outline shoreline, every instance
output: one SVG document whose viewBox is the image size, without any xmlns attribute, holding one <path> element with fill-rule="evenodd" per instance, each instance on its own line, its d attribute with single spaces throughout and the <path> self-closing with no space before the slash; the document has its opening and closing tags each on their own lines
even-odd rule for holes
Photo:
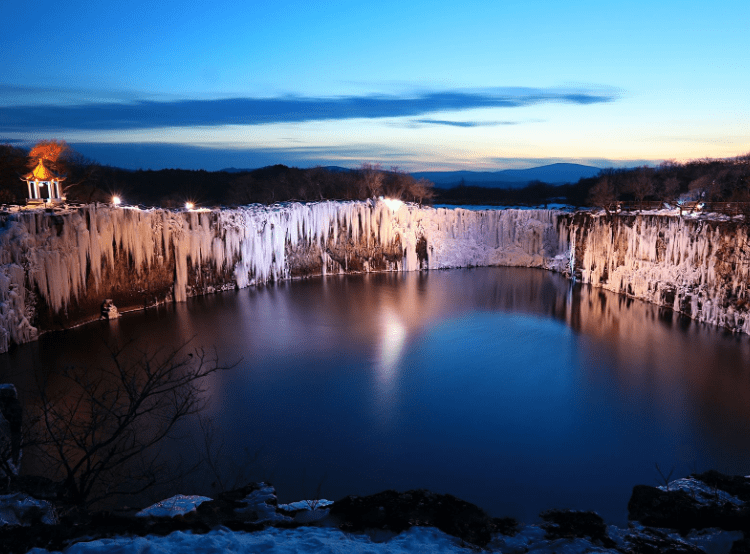
<svg viewBox="0 0 750 554">
<path fill-rule="evenodd" d="M 509 518 L 491 518 L 480 508 L 448 494 L 436 494 L 426 490 L 388 491 L 364 497 L 348 496 L 337 501 L 312 500 L 278 506 L 274 487 L 265 483 L 257 483 L 220 494 L 215 498 L 178 495 L 141 510 L 119 515 L 109 512 L 78 513 L 76 518 L 57 515 L 53 501 L 34 501 L 11 495 L 0 496 L 0 518 L 6 526 L 0 552 L 25 552 L 32 548 L 60 550 L 82 541 L 93 545 L 105 538 L 105 546 L 134 544 L 139 536 L 151 541 L 169 541 L 178 533 L 182 543 L 185 531 L 197 536 L 229 532 L 258 536 L 296 530 L 303 533 L 322 534 L 334 541 L 341 531 L 352 541 L 386 545 L 414 533 L 420 528 L 434 528 L 458 541 L 459 551 L 478 548 L 493 552 L 607 552 L 618 553 L 685 552 L 740 553 L 750 545 L 750 477 L 728 476 L 710 471 L 673 481 L 659 487 L 636 485 L 628 505 L 629 519 L 627 528 L 606 524 L 594 511 L 546 510 L 540 514 L 542 522 L 529 524 Z M 15 514 L 16 521 L 9 521 L 9 513 Z M 438 545 L 447 539 L 438 537 Z"/>
</svg>

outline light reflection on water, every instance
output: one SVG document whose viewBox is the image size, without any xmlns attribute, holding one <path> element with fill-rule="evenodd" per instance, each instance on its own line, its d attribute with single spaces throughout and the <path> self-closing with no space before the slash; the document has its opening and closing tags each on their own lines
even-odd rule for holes
<svg viewBox="0 0 750 554">
<path fill-rule="evenodd" d="M 179 344 L 195 336 L 194 345 L 214 347 L 224 363 L 243 358 L 234 370 L 210 376 L 211 403 L 207 411 L 224 435 L 228 455 L 239 461 L 259 450 L 252 476 L 274 482 L 281 502 L 311 495 L 323 478 L 322 495 L 334 499 L 349 494 L 369 494 L 385 489 L 427 488 L 456 495 L 484 507 L 493 515 L 511 515 L 531 521 L 539 511 L 553 506 L 597 510 L 608 520 L 624 523 L 629 492 L 636 483 L 658 484 L 656 465 L 677 475 L 713 468 L 730 473 L 750 473 L 750 340 L 679 319 L 659 308 L 586 287 L 573 287 L 562 277 L 542 271 L 511 268 L 485 268 L 405 274 L 383 274 L 313 279 L 211 296 L 43 337 L 0 358 L 0 373 L 24 387 L 31 369 L 72 362 L 92 364 L 103 351 L 102 341 L 133 337 L 152 346 Z M 211 493 L 206 476 L 205 488 L 184 493 Z"/>
</svg>

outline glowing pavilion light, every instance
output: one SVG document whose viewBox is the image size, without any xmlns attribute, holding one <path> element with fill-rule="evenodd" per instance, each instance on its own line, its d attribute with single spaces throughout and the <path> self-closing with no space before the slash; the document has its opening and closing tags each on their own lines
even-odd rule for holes
<svg viewBox="0 0 750 554">
<path fill-rule="evenodd" d="M 185 209 L 189 211 L 194 209 L 195 206 L 193 202 L 187 201 L 185 204 Z"/>
<path fill-rule="evenodd" d="M 112 204 L 116 206 L 120 205 L 122 201 L 122 199 L 117 195 L 113 195 L 112 198 Z"/>
</svg>

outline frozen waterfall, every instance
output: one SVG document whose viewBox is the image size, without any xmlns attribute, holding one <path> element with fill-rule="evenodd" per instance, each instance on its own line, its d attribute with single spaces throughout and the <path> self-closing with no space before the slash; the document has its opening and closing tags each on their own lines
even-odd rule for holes
<svg viewBox="0 0 750 554">
<path fill-rule="evenodd" d="M 558 212 L 543 210 L 494 210 L 436 209 L 408 204 L 390 205 L 382 201 L 327 202 L 179 212 L 93 205 L 55 211 L 25 210 L 0 215 L 0 353 L 12 344 L 35 340 L 39 329 L 60 328 L 95 318 L 104 298 L 113 298 L 120 309 L 134 309 L 169 299 L 182 302 L 190 295 L 305 275 L 367 271 L 403 271 L 489 265 L 524 266 L 563 270 L 568 263 L 566 233 L 558 234 Z"/>
</svg>

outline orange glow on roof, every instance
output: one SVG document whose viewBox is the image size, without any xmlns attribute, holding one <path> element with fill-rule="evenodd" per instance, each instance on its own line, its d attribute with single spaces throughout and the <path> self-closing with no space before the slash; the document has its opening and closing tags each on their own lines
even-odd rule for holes
<svg viewBox="0 0 750 554">
<path fill-rule="evenodd" d="M 43 160 L 41 158 L 36 167 L 28 174 L 23 177 L 24 180 L 31 181 L 63 181 L 65 177 L 61 177 L 48 169 L 44 164 Z"/>
</svg>

